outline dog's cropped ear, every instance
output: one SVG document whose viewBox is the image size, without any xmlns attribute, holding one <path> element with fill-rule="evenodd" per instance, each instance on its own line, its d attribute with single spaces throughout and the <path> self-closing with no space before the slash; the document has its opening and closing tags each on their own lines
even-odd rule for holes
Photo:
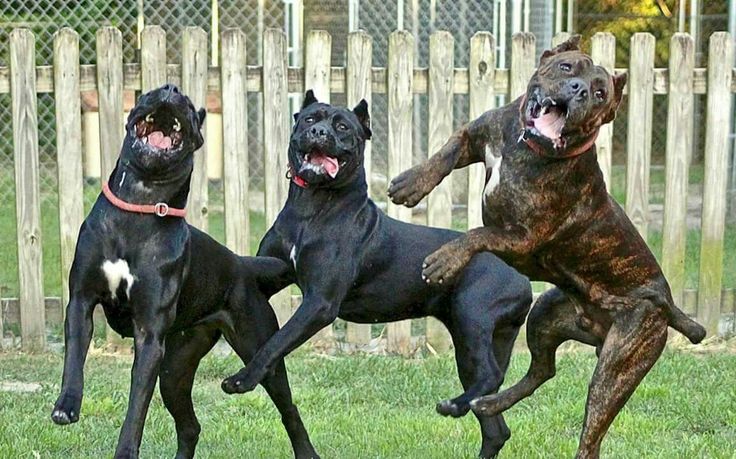
<svg viewBox="0 0 736 459">
<path fill-rule="evenodd" d="M 274 257 L 257 256 L 255 257 L 243 257 L 247 270 L 247 274 L 253 276 L 260 290 L 268 298 L 294 282 L 292 267 L 282 260 Z"/>
<path fill-rule="evenodd" d="M 615 120 L 616 112 L 620 105 L 622 101 L 623 97 L 623 92 L 627 82 L 627 74 L 623 73 L 624 74 L 616 74 L 612 76 L 614 92 L 613 91 L 612 100 L 611 109 L 609 113 L 605 118 L 603 122 L 605 124 Z"/>
<path fill-rule="evenodd" d="M 550 58 L 558 54 L 569 51 L 575 51 L 580 50 L 581 35 L 575 34 L 570 37 L 570 38 L 551 49 L 545 50 L 542 54 L 540 58 L 540 66 L 544 63 Z"/>
<path fill-rule="evenodd" d="M 313 90 L 309 89 L 305 94 L 304 100 L 301 108 L 303 109 L 315 103 L 318 103 L 318 101 L 314 94 Z"/>
<path fill-rule="evenodd" d="M 371 139 L 372 133 L 370 126 L 370 117 L 368 109 L 368 103 L 363 99 L 355 107 L 353 111 L 364 130 L 365 138 L 367 140 Z"/>
<path fill-rule="evenodd" d="M 200 126 L 202 126 L 206 117 L 206 109 L 204 108 L 200 108 L 197 112 L 197 117 L 199 121 Z"/>
</svg>

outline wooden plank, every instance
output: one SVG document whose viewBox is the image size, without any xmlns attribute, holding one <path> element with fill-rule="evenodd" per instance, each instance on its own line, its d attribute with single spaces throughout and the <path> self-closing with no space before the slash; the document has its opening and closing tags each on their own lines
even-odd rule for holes
<svg viewBox="0 0 736 459">
<path fill-rule="evenodd" d="M 167 82 L 166 39 L 166 34 L 162 27 L 156 26 L 146 26 L 141 34 L 141 91 L 147 92 L 163 85 Z"/>
<path fill-rule="evenodd" d="M 76 32 L 69 28 L 61 28 L 54 37 L 54 72 L 57 156 L 59 213 L 60 251 L 62 291 L 62 302 L 65 306 L 69 300 L 69 275 L 74 256 L 79 229 L 84 219 L 84 207 L 82 157 L 82 136 L 79 64 L 79 38 Z"/>
<path fill-rule="evenodd" d="M 698 304 L 698 317 L 707 330 L 709 336 L 717 334 L 720 314 L 721 290 L 723 275 L 723 252 L 726 204 L 726 190 L 728 175 L 729 136 L 730 124 L 730 111 L 725 108 L 730 100 L 729 88 L 732 84 L 734 57 L 733 41 L 729 33 L 717 32 L 710 36 L 707 111 L 705 129 L 704 181 Z"/>
<path fill-rule="evenodd" d="M 388 177 L 394 177 L 412 166 L 412 122 L 413 100 L 411 89 L 413 75 L 412 70 L 414 59 L 414 39 L 407 31 L 396 31 L 389 35 L 388 69 Z M 387 324 L 387 351 L 407 354 L 410 350 L 411 322 L 407 320 Z M 388 215 L 403 221 L 410 222 L 412 217 L 411 209 L 388 202 L 387 208 Z"/>
<path fill-rule="evenodd" d="M 368 102 L 370 111 L 372 101 L 371 80 L 372 50 L 372 39 L 367 33 L 359 31 L 348 34 L 347 44 L 347 58 L 346 79 L 347 101 L 349 107 L 355 107 L 362 98 Z M 371 325 L 347 322 L 346 338 L 349 343 L 360 345 L 367 345 L 371 339 Z M 371 150 L 371 141 L 365 144 L 364 157 L 364 164 L 369 196 L 371 192 L 372 163 Z"/>
<path fill-rule="evenodd" d="M 182 45 L 182 91 L 189 97 L 196 108 L 204 107 L 206 103 L 208 62 L 208 40 L 207 33 L 200 27 L 186 27 L 183 32 Z M 194 153 L 194 169 L 192 175 L 188 205 L 187 220 L 194 226 L 206 232 L 208 227 L 208 186 L 207 163 L 207 147 L 206 143 Z M 202 135 L 206 140 L 206 119 L 205 125 L 202 129 Z"/>
<path fill-rule="evenodd" d="M 314 30 L 309 32 L 306 39 L 305 52 L 304 72 L 305 90 L 311 89 L 318 100 L 325 103 L 330 103 L 330 91 L 331 55 L 332 39 L 329 33 L 323 30 Z"/>
<path fill-rule="evenodd" d="M 662 235 L 662 268 L 671 288 L 675 304 L 682 304 L 685 281 L 685 264 L 687 220 L 688 169 L 693 143 L 693 108 L 692 79 L 694 63 L 694 41 L 689 35 L 677 33 L 670 39 L 670 83 L 668 105 L 664 215 Z"/>
<path fill-rule="evenodd" d="M 39 351 L 45 349 L 45 325 L 40 217 L 39 162 L 37 102 L 35 86 L 35 37 L 29 29 L 15 29 L 10 34 L 10 67 L 14 162 L 15 172 L 19 290 L 21 321 L 22 348 L 26 351 Z"/>
<path fill-rule="evenodd" d="M 249 245 L 250 237 L 249 224 L 249 166 L 246 73 L 246 35 L 241 29 L 233 28 L 224 30 L 221 36 L 222 107 L 223 129 L 223 160 L 225 236 L 226 245 L 237 254 L 246 255 L 250 253 Z"/>
<path fill-rule="evenodd" d="M 263 91 L 269 97 L 264 97 L 263 110 L 264 181 L 265 189 L 265 208 L 266 226 L 271 227 L 286 200 L 289 182 L 285 178 L 291 119 L 288 108 L 287 75 L 287 60 L 286 37 L 280 29 L 267 29 L 263 36 L 263 54 L 262 58 L 264 73 L 270 76 L 263 81 Z M 271 300 L 281 325 L 292 315 L 290 288 L 286 288 L 276 295 Z"/>
<path fill-rule="evenodd" d="M 510 84 L 510 97 L 514 100 L 525 93 L 529 82 L 535 71 L 535 43 L 536 39 L 533 34 L 526 32 L 520 32 L 514 34 L 512 38 L 512 48 Z"/>
<path fill-rule="evenodd" d="M 330 91 L 331 55 L 332 39 L 329 33 L 323 30 L 313 30 L 307 35 L 305 47 L 305 59 L 304 66 L 305 88 L 313 91 L 316 98 L 321 102 L 330 103 Z M 332 324 L 330 324 L 314 335 L 310 341 L 314 345 L 322 347 L 330 347 L 334 341 L 334 336 Z"/>
<path fill-rule="evenodd" d="M 647 239 L 649 195 L 649 179 L 651 154 L 653 93 L 652 88 L 655 42 L 654 36 L 648 33 L 635 33 L 631 39 L 630 66 L 628 86 L 629 90 L 628 130 L 627 147 L 628 156 L 627 165 L 626 200 L 626 211 L 629 217 L 643 238 Z"/>
<path fill-rule="evenodd" d="M 591 57 L 596 64 L 605 68 L 609 73 L 613 74 L 615 66 L 615 54 L 616 40 L 614 35 L 608 32 L 598 32 L 592 38 L 592 42 Z M 596 143 L 598 162 L 606 184 L 606 188 L 610 193 L 612 164 L 613 121 L 601 127 L 599 133 Z"/>
<path fill-rule="evenodd" d="M 571 37 L 571 33 L 569 32 L 558 32 L 558 33 L 554 35 L 551 42 L 551 47 L 555 47 L 569 39 Z"/>
<path fill-rule="evenodd" d="M 444 30 L 431 34 L 429 48 L 429 80 L 428 113 L 429 117 L 428 136 L 428 152 L 430 156 L 440 149 L 453 132 L 453 97 L 452 90 L 454 79 L 454 40 L 452 35 Z M 440 183 L 428 196 L 428 202 L 427 221 L 429 226 L 445 228 L 452 228 L 452 181 L 448 178 Z M 427 344 L 437 352 L 444 352 L 451 348 L 451 338 L 445 326 L 438 320 L 429 316 L 426 320 L 426 334 Z"/>
<path fill-rule="evenodd" d="M 96 39 L 97 71 L 98 103 L 100 139 L 100 154 L 101 180 L 107 180 L 116 164 L 124 137 L 123 77 L 122 37 L 119 30 L 113 27 L 103 27 L 97 30 Z M 114 348 L 122 348 L 130 345 L 107 324 L 106 331 L 106 340 L 109 347 Z"/>
<path fill-rule="evenodd" d="M 496 69 L 495 50 L 495 40 L 492 34 L 485 32 L 478 32 L 471 38 L 470 45 L 469 70 L 469 119 L 473 120 L 479 117 L 485 112 L 495 107 L 495 90 L 494 86 Z M 482 215 L 482 198 L 486 174 L 485 163 L 469 165 L 469 170 L 467 220 L 469 229 L 483 226 Z"/>
</svg>

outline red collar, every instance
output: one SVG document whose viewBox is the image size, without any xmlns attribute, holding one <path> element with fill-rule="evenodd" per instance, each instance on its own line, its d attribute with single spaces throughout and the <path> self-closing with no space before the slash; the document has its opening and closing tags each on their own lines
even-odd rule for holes
<svg viewBox="0 0 736 459">
<path fill-rule="evenodd" d="M 546 153 L 544 148 L 533 140 L 526 137 L 522 132 L 522 139 L 530 149 L 531 149 L 536 153 L 541 156 L 553 159 L 569 159 L 580 155 L 586 152 L 595 144 L 599 131 L 597 129 L 588 139 L 587 141 L 580 146 L 569 151 L 565 154 L 561 156 L 552 156 Z"/>
<path fill-rule="evenodd" d="M 298 186 L 302 188 L 307 188 L 308 184 L 305 180 L 295 173 L 293 168 L 291 164 L 289 164 L 287 172 L 286 177 L 292 181 Z"/>
<path fill-rule="evenodd" d="M 163 202 L 160 202 L 153 205 L 144 205 L 132 204 L 122 200 L 115 196 L 109 187 L 108 183 L 104 182 L 102 186 L 103 193 L 110 203 L 114 206 L 125 211 L 129 212 L 147 214 L 154 214 L 160 217 L 170 216 L 182 218 L 186 216 L 186 209 L 181 209 L 169 207 L 169 205 Z"/>
</svg>

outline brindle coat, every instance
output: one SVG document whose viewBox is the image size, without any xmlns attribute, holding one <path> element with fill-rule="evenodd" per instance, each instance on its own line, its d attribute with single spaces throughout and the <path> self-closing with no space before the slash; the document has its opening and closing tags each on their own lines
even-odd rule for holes
<svg viewBox="0 0 736 459">
<path fill-rule="evenodd" d="M 484 227 L 471 230 L 467 234 L 447 244 L 425 259 L 423 273 L 428 283 L 450 282 L 476 252 L 491 251 L 533 280 L 551 281 L 558 287 L 541 295 L 529 315 L 527 341 L 533 358 L 527 374 L 519 383 L 499 393 L 474 400 L 474 412 L 494 416 L 526 397 L 555 374 L 555 350 L 563 341 L 574 339 L 597 347 L 599 360 L 590 385 L 578 457 L 598 457 L 601 441 L 614 418 L 660 355 L 665 344 L 668 323 L 696 343 L 703 339 L 705 331 L 674 305 L 668 284 L 655 258 L 622 209 L 607 192 L 592 143 L 600 126 L 612 120 L 621 99 L 627 76 L 611 76 L 578 49 L 579 36 L 545 52 L 524 96 L 504 107 L 488 112 L 457 131 L 435 156 L 393 179 L 388 193 L 395 203 L 414 206 L 453 170 L 475 162 L 499 163 L 495 188 L 488 184 L 484 196 Z M 551 98 L 568 110 L 561 138 L 553 142 L 534 128 L 540 102 Z"/>
</svg>

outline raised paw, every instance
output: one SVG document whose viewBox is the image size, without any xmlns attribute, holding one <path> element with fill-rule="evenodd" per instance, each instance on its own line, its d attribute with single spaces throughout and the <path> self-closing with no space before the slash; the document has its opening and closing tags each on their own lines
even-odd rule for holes
<svg viewBox="0 0 736 459">
<path fill-rule="evenodd" d="M 79 414 L 81 403 L 81 398 L 62 394 L 57 401 L 52 412 L 51 417 L 53 422 L 58 425 L 65 425 L 74 423 L 79 420 Z"/>
<path fill-rule="evenodd" d="M 489 417 L 498 415 L 503 411 L 498 403 L 498 394 L 492 394 L 481 397 L 475 399 L 470 402 L 470 406 L 474 413 L 482 416 Z"/>
<path fill-rule="evenodd" d="M 439 249 L 426 257 L 423 264 L 422 277 L 428 284 L 446 284 L 452 282 L 462 270 L 469 261 L 472 255 L 464 246 L 461 239 L 450 242 L 444 245 Z"/>
<path fill-rule="evenodd" d="M 258 381 L 249 381 L 247 375 L 241 375 L 242 371 L 222 381 L 221 387 L 224 392 L 229 394 L 246 393 L 252 391 L 258 385 Z"/>
<path fill-rule="evenodd" d="M 444 400 L 440 402 L 436 405 L 436 411 L 440 414 L 444 416 L 448 416 L 452 417 L 457 418 L 461 417 L 465 415 L 470 411 L 470 407 L 469 403 L 464 403 L 459 401 L 456 399 L 454 400 Z"/>
<path fill-rule="evenodd" d="M 403 172 L 392 180 L 388 189 L 388 196 L 395 204 L 410 207 L 416 206 L 421 200 L 425 196 L 437 185 L 424 171 L 420 165 Z"/>
</svg>

